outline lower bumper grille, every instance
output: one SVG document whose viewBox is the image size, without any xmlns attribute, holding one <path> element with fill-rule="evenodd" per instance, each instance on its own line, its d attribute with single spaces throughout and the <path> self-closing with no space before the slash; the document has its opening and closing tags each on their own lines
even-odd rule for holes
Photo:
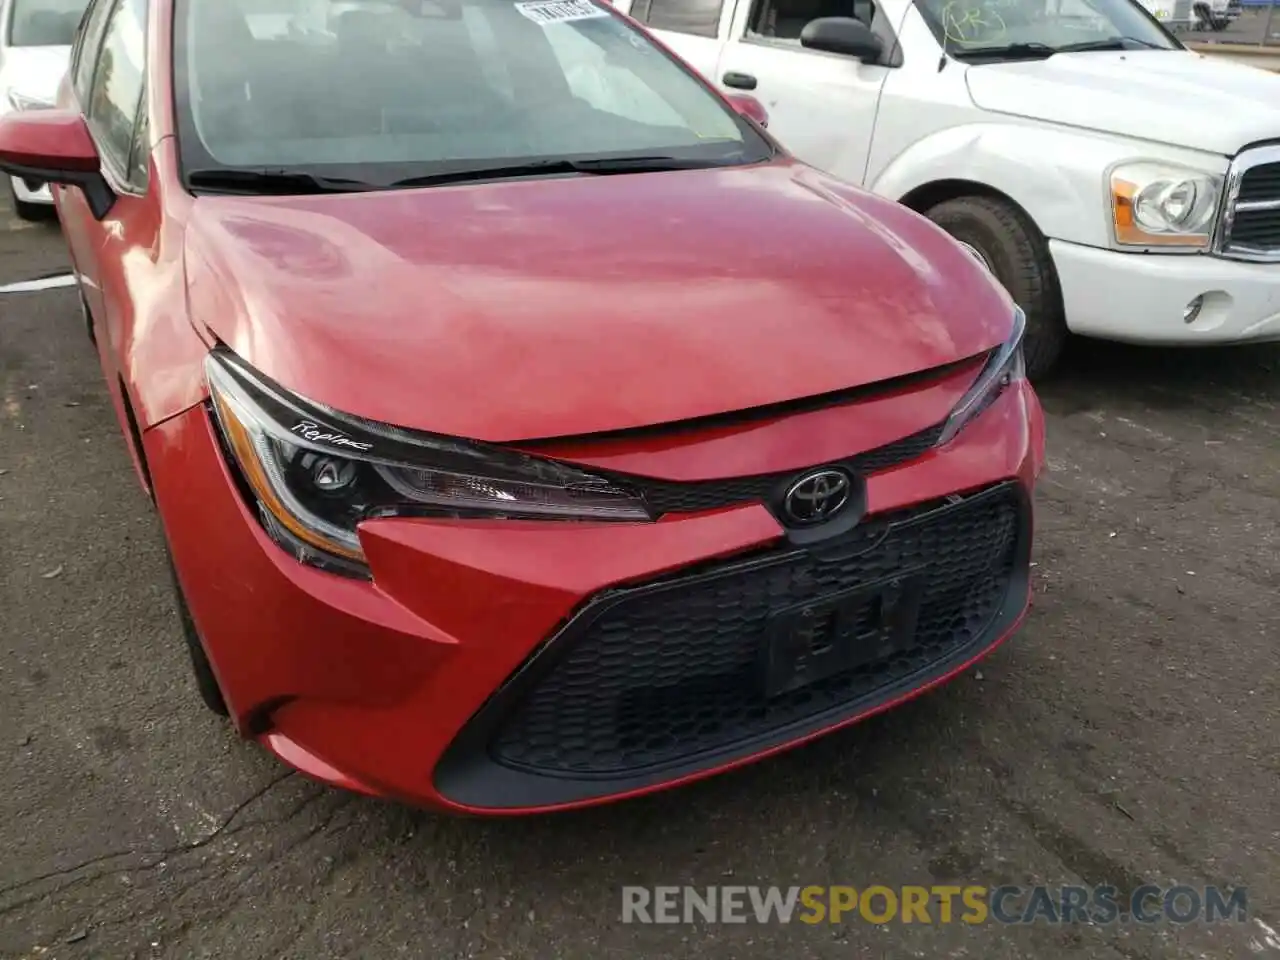
<svg viewBox="0 0 1280 960">
<path fill-rule="evenodd" d="M 1010 482 L 967 498 L 869 519 L 849 533 L 802 550 L 787 545 L 645 586 L 606 594 L 591 602 L 524 667 L 465 729 L 437 769 L 437 785 L 445 795 L 473 792 L 465 777 L 504 769 L 510 789 L 523 789 L 521 781 L 557 779 L 580 782 L 542 794 L 602 794 L 704 768 L 835 723 L 929 682 L 975 654 L 1010 625 L 1024 605 L 1030 536 L 1030 508 L 1020 487 Z M 819 628 L 834 596 L 849 598 L 841 616 L 814 633 L 828 648 L 863 649 L 840 668 L 807 684 L 770 692 L 764 678 L 778 610 L 810 609 Z M 865 587 L 889 583 L 914 583 L 912 626 L 886 647 L 876 627 L 880 595 L 862 596 Z M 604 791 L 585 782 L 609 782 Z"/>
</svg>

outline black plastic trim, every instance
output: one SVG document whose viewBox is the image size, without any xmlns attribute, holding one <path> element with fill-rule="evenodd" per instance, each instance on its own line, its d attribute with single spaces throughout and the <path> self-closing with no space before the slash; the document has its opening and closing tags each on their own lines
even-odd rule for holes
<svg viewBox="0 0 1280 960">
<path fill-rule="evenodd" d="M 27 180 L 36 179 L 44 182 L 76 187 L 82 191 L 93 216 L 100 221 L 106 217 L 114 207 L 117 197 L 101 170 L 86 172 L 61 172 L 43 168 L 10 163 L 5 163 L 2 168 L 7 174 Z"/>
<path fill-rule="evenodd" d="M 594 475 L 636 492 L 655 517 L 671 513 L 689 513 L 759 502 L 763 502 L 784 526 L 789 526 L 782 504 L 786 489 L 795 481 L 814 471 L 825 469 L 839 470 L 852 477 L 857 487 L 863 487 L 865 476 L 902 465 L 922 456 L 936 445 L 945 427 L 944 421 L 872 449 L 841 459 L 768 474 L 726 477 L 694 481 L 670 481 L 593 467 L 587 467 Z M 856 512 L 845 509 L 831 523 L 849 527 L 861 517 L 861 509 Z M 833 525 L 829 530 L 824 527 L 822 537 L 838 531 Z M 796 542 L 813 538 L 800 537 Z"/>
<path fill-rule="evenodd" d="M 434 770 L 434 786 L 448 801 L 477 809 L 502 810 L 556 807 L 623 794 L 679 779 L 776 748 L 864 714 L 946 675 L 993 645 L 1012 627 L 1027 605 L 1032 537 L 1032 507 L 1029 493 L 1022 484 L 1011 480 L 891 522 L 906 526 L 928 521 L 942 512 L 1015 493 L 1019 504 L 1015 567 L 1003 601 L 985 632 L 950 656 L 872 694 L 730 746 L 628 774 L 593 777 L 535 773 L 500 764 L 489 755 L 488 744 L 526 692 L 551 671 L 593 621 L 615 604 L 671 587 L 792 561 L 804 548 L 765 551 L 757 555 L 630 588 L 602 592 L 591 598 L 510 677 L 463 727 Z"/>
</svg>

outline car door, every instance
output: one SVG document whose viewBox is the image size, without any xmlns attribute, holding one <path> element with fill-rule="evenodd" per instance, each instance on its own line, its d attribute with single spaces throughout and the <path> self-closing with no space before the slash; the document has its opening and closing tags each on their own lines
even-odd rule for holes
<svg viewBox="0 0 1280 960">
<path fill-rule="evenodd" d="M 132 315 L 130 269 L 140 269 L 141 259 L 131 256 L 137 249 L 149 250 L 155 234 L 154 216 L 146 202 L 149 160 L 148 126 L 145 112 L 146 40 L 148 0 L 112 0 L 103 26 L 101 41 L 87 79 L 86 96 L 80 102 L 88 128 L 101 158 L 102 171 L 117 199 L 103 220 L 94 219 L 80 190 L 67 191 L 66 202 L 73 211 L 74 253 L 82 285 L 95 322 L 95 330 L 109 381 L 115 386 L 116 358 L 124 348 Z"/>
<path fill-rule="evenodd" d="M 621 0 L 617 7 L 645 25 L 654 35 L 708 80 L 713 80 L 734 11 L 734 0 Z"/>
<path fill-rule="evenodd" d="M 747 91 L 759 99 L 768 111 L 770 132 L 795 156 L 850 183 L 864 183 L 880 97 L 887 78 L 903 62 L 890 11 L 900 9 L 881 0 L 741 0 L 714 77 L 723 88 Z M 830 16 L 858 17 L 880 37 L 885 51 L 877 63 L 864 63 L 853 57 L 802 48 L 799 38 L 804 25 L 814 18 Z"/>
</svg>

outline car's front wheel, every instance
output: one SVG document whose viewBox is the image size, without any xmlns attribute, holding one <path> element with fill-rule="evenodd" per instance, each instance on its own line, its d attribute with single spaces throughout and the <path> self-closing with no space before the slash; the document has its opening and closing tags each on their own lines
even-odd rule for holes
<svg viewBox="0 0 1280 960">
<path fill-rule="evenodd" d="M 221 716 L 228 716 L 228 709 L 191 615 L 171 555 L 167 560 L 177 608 L 198 692 L 207 709 Z"/>
<path fill-rule="evenodd" d="M 1026 314 L 1027 326 L 1024 342 L 1024 355 L 1029 376 L 1034 379 L 1046 376 L 1058 362 L 1068 339 L 1058 282 L 1046 241 L 1025 213 L 1007 201 L 988 196 L 968 196 L 942 202 L 929 209 L 925 215 L 950 234 L 996 277 Z"/>
</svg>

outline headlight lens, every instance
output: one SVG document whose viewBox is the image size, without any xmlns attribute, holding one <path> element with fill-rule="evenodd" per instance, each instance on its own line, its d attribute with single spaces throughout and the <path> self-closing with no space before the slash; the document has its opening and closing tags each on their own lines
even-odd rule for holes
<svg viewBox="0 0 1280 960">
<path fill-rule="evenodd" d="M 356 528 L 362 521 L 382 517 L 411 515 L 611 521 L 645 521 L 653 519 L 638 496 L 609 482 L 561 463 L 454 439 L 413 433 L 349 416 L 288 393 L 224 350 L 216 350 L 206 360 L 206 373 L 218 427 L 239 471 L 256 499 L 266 532 L 301 561 L 346 574 L 368 575 Z"/>
<path fill-rule="evenodd" d="M 1209 245 L 1222 188 L 1222 178 L 1195 170 L 1159 163 L 1133 163 L 1115 167 L 1110 177 L 1112 216 L 1115 240 L 1120 246 L 1152 246 L 1203 249 Z"/>
<path fill-rule="evenodd" d="M 54 108 L 54 102 L 46 99 L 29 96 L 20 93 L 15 90 L 8 90 L 7 98 L 12 107 L 17 111 L 22 111 L 46 109 Z"/>
<path fill-rule="evenodd" d="M 1025 370 L 1022 348 L 1026 325 L 1025 315 L 1021 309 L 1014 307 L 1014 326 L 1010 336 L 989 358 L 978 378 L 951 412 L 937 441 L 938 446 L 948 443 L 969 423 L 990 407 L 1009 385 L 1025 378 Z"/>
</svg>

